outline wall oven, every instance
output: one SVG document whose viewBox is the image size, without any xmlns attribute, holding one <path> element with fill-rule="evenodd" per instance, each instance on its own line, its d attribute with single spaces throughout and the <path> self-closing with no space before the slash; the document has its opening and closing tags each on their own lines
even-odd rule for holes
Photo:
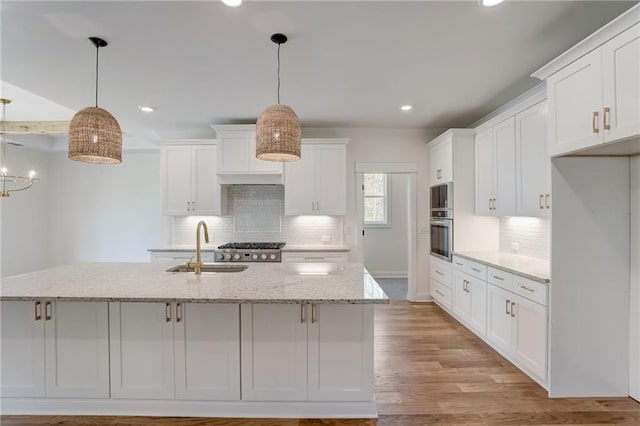
<svg viewBox="0 0 640 426">
<path fill-rule="evenodd" d="M 448 183 L 430 187 L 431 214 L 430 215 L 430 235 L 431 243 L 430 254 L 449 262 L 452 262 L 453 246 L 453 183 Z"/>
</svg>

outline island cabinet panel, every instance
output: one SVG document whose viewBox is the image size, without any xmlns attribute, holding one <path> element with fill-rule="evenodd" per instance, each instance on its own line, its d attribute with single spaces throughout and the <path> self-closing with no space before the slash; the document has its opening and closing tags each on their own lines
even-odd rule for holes
<svg viewBox="0 0 640 426">
<path fill-rule="evenodd" d="M 112 302 L 110 308 L 111 398 L 140 399 L 174 399 L 174 373 L 173 326 L 171 305 L 163 303 L 128 303 Z"/>
<path fill-rule="evenodd" d="M 26 301 L 2 301 L 0 305 L 1 331 L 1 393 L 3 397 L 45 397 L 45 351 L 43 318 L 42 314 L 43 310 L 42 302 Z"/>
<path fill-rule="evenodd" d="M 307 401 L 307 305 L 291 304 L 249 304 L 241 306 L 242 348 L 242 399 L 257 401 Z"/>
<path fill-rule="evenodd" d="M 63 397 L 108 398 L 110 394 L 109 387 L 109 363 L 108 306 L 106 302 L 57 302 L 45 306 L 45 313 L 46 393 L 46 397 Z"/>
<path fill-rule="evenodd" d="M 204 303 L 184 304 L 177 303 L 176 307 L 175 324 L 175 399 L 202 400 L 240 400 L 240 319 L 239 304 L 208 304 Z"/>
<path fill-rule="evenodd" d="M 308 325 L 309 334 L 308 347 L 308 374 L 309 380 L 308 399 L 314 401 L 369 401 L 373 399 L 373 305 L 311 305 L 311 321 Z"/>
</svg>

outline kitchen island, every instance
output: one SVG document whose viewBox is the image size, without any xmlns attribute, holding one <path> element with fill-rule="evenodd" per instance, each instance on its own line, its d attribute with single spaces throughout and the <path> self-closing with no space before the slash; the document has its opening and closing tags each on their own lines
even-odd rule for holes
<svg viewBox="0 0 640 426">
<path fill-rule="evenodd" d="M 64 266 L 2 279 L 0 287 L 2 362 L 2 413 L 7 414 L 132 415 L 231 417 L 364 418 L 376 416 L 373 394 L 373 321 L 375 304 L 388 303 L 388 298 L 361 264 L 317 265 L 311 270 L 303 264 L 250 264 L 246 271 L 203 274 L 165 272 L 176 262 L 148 263 L 92 263 Z"/>
</svg>

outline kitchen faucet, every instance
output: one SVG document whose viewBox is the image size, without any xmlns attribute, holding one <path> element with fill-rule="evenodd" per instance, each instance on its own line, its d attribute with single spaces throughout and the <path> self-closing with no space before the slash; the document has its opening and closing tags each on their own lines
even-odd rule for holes
<svg viewBox="0 0 640 426">
<path fill-rule="evenodd" d="M 209 244 L 208 228 L 205 221 L 201 221 L 197 224 L 196 233 L 196 263 L 188 262 L 188 267 L 194 267 L 196 275 L 201 275 L 201 269 L 203 265 L 201 254 L 201 241 L 200 237 L 201 233 L 201 228 L 204 228 L 204 234 L 205 242 Z"/>
</svg>

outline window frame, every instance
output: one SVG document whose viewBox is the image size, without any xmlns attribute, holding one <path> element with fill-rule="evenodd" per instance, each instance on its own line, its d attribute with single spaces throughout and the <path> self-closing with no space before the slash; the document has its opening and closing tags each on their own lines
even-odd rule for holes
<svg viewBox="0 0 640 426">
<path fill-rule="evenodd" d="M 368 198 L 381 198 L 383 201 L 383 207 L 384 221 L 376 222 L 368 222 L 363 217 L 364 227 L 367 228 L 391 228 L 391 210 L 389 205 L 390 193 L 390 173 L 363 173 L 363 202 L 365 204 L 362 209 L 366 209 L 366 204 L 364 202 Z M 371 195 L 367 196 L 364 192 L 364 176 L 369 174 L 378 175 L 383 175 L 384 180 L 383 191 L 383 195 Z"/>
</svg>

